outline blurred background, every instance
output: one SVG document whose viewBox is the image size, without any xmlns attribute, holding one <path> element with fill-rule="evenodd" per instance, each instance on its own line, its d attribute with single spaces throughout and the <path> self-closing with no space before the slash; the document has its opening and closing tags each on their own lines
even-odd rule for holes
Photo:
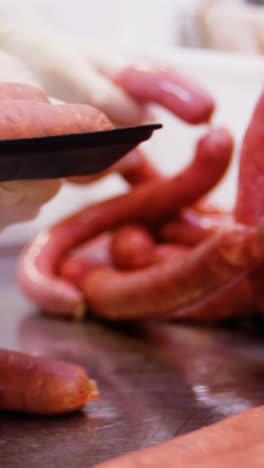
<svg viewBox="0 0 264 468">
<path fill-rule="evenodd" d="M 264 53 L 264 13 L 263 8 L 264 0 L 125 0 L 74 0 L 23 0 L 22 8 L 18 0 L 2 0 L 0 6 L 0 13 L 16 18 L 20 21 L 43 22 L 50 25 L 58 30 L 86 38 L 120 42 L 127 45 L 138 46 L 160 44 L 171 46 L 175 45 L 197 47 L 208 47 L 230 51 L 239 51 L 245 53 Z"/>
<path fill-rule="evenodd" d="M 257 98 L 263 86 L 264 78 L 264 8 L 263 1 L 223 0 L 100 0 L 23 0 L 23 5 L 16 0 L 2 0 L 0 4 L 0 40 L 5 37 L 5 27 L 1 28 L 2 18 L 9 18 L 13 21 L 33 25 L 41 24 L 73 40 L 77 39 L 86 48 L 93 47 L 93 42 L 101 42 L 105 48 L 127 57 L 145 56 L 155 60 L 160 63 L 169 63 L 196 79 L 210 90 L 216 99 L 217 108 L 213 123 L 225 124 L 233 133 L 237 142 L 237 154 L 242 136 Z M 110 176 L 105 181 L 85 187 L 66 186 L 56 197 L 43 208 L 39 217 L 34 221 L 9 227 L 1 233 L 1 243 L 6 244 L 24 242 L 40 229 L 75 210 L 80 206 L 123 191 L 127 188 L 117 176 Z M 205 130 L 202 126 L 191 128 L 157 108 L 157 119 L 164 124 L 164 129 L 145 145 L 151 156 L 165 172 L 172 173 L 182 168 L 191 157 L 194 142 Z M 231 206 L 235 195 L 235 185 L 238 159 L 234 158 L 234 163 L 226 179 L 216 192 L 216 198 L 222 204 Z M 54 45 L 47 35 L 46 47 L 47 51 Z"/>
</svg>

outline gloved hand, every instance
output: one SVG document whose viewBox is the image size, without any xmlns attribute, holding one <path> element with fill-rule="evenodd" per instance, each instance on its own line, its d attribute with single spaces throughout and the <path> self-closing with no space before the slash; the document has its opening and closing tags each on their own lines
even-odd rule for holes
<svg viewBox="0 0 264 468">
<path fill-rule="evenodd" d="M 214 102 L 210 95 L 196 83 L 185 77 L 171 67 L 143 65 L 144 67 L 133 66 L 129 67 L 129 63 L 113 54 L 109 55 L 105 48 L 101 48 L 91 43 L 89 47 L 73 39 L 66 38 L 44 27 L 30 27 L 26 25 L 16 25 L 3 19 L 0 23 L 0 48 L 20 58 L 29 68 L 48 95 L 70 102 L 77 102 L 89 104 L 100 109 L 116 124 L 126 126 L 135 125 L 143 121 L 149 109 L 148 104 L 154 103 L 160 105 L 181 119 L 191 124 L 207 123 L 211 118 L 214 108 Z M 2 226 L 14 222 L 28 219 L 35 214 L 40 206 L 51 198 L 59 189 L 61 182 L 57 181 L 29 182 L 28 181 L 0 184 L 1 191 L 0 195 L 0 216 L 2 212 Z M 118 167 L 121 173 L 134 172 L 134 157 L 132 162 Z M 137 166 L 142 166 L 142 157 L 136 158 Z M 156 176 L 156 171 L 150 170 L 148 166 L 148 174 Z"/>
<path fill-rule="evenodd" d="M 124 58 L 106 50 L 106 45 L 92 44 L 84 44 L 78 39 L 69 37 L 50 29 L 46 25 L 18 24 L 6 18 L 2 17 L 0 21 L 0 50 L 4 50 L 20 59 L 31 71 L 49 96 L 68 102 L 76 102 L 89 104 L 100 109 L 114 122 L 120 125 L 133 125 L 142 120 L 143 107 L 135 100 L 130 97 L 108 77 L 106 69 L 111 70 L 120 63 L 124 64 Z"/>
<path fill-rule="evenodd" d="M 57 194 L 63 182 L 59 180 L 28 180 L 24 181 L 0 182 L 0 230 L 1 230 L 9 225 L 30 220 L 37 216 L 42 205 L 47 202 Z"/>
<path fill-rule="evenodd" d="M 142 119 L 144 105 L 139 104 L 123 92 L 119 86 L 115 85 L 98 70 L 88 58 L 89 54 L 84 53 L 81 49 L 81 45 L 49 31 L 46 27 L 35 28 L 24 25 L 15 26 L 12 21 L 1 17 L 0 25 L 0 82 L 15 82 L 32 84 L 45 89 L 47 94 L 69 102 L 78 102 L 92 104 L 109 114 L 111 119 L 121 124 L 133 125 Z M 0 182 L 0 230 L 11 224 L 29 220 L 37 216 L 42 205 L 55 196 L 62 184 L 61 180 L 34 180 L 28 181 Z M 93 51 L 93 46 L 91 46 L 91 54 Z"/>
</svg>

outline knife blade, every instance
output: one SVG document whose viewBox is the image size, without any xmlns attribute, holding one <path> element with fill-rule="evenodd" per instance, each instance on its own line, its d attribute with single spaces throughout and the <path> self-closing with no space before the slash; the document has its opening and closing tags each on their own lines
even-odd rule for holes
<svg viewBox="0 0 264 468">
<path fill-rule="evenodd" d="M 162 128 L 162 124 L 147 124 L 139 126 L 122 128 L 94 132 L 29 138 L 13 140 L 0 140 L 0 181 L 61 178 L 84 175 L 93 175 L 108 168 L 140 143 L 150 138 L 154 130 Z"/>
</svg>

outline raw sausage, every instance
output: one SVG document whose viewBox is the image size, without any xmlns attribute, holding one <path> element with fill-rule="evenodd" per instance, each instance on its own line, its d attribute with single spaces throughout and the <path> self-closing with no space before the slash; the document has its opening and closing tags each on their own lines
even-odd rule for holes
<svg viewBox="0 0 264 468">
<path fill-rule="evenodd" d="M 198 141 L 193 162 L 183 171 L 173 177 L 139 185 L 129 192 L 111 199 L 86 208 L 62 221 L 48 230 L 40 233 L 22 255 L 18 264 L 18 281 L 25 293 L 45 310 L 78 318 L 84 314 L 85 306 L 83 294 L 78 289 L 68 282 L 62 280 L 55 274 L 58 264 L 69 249 L 102 232 L 113 228 L 123 222 L 156 222 L 183 207 L 193 203 L 204 195 L 221 179 L 229 164 L 233 149 L 233 141 L 228 131 L 223 128 L 212 129 Z"/>
<path fill-rule="evenodd" d="M 39 414 L 60 414 L 72 412 L 81 409 L 84 405 L 90 401 L 98 398 L 98 393 L 96 387 L 95 382 L 89 378 L 85 370 L 80 366 L 42 356 L 36 356 L 18 352 L 0 349 L 0 410 L 15 411 Z"/>
<path fill-rule="evenodd" d="M 159 68 L 143 64 L 143 67 L 129 67 L 123 70 L 114 78 L 116 83 L 124 89 L 129 95 L 142 102 L 151 102 L 156 103 L 164 107 L 183 120 L 191 124 L 205 123 L 209 121 L 214 111 L 214 101 L 208 92 L 195 82 L 180 73 L 174 69 L 169 67 Z"/>
<path fill-rule="evenodd" d="M 187 307 L 198 304 L 228 286 L 234 285 L 246 278 L 249 272 L 253 270 L 263 262 L 264 256 L 263 242 L 264 224 L 262 223 L 257 231 L 248 227 L 237 225 L 225 230 L 219 231 L 178 261 L 172 258 L 144 269 L 123 273 L 110 267 L 103 267 L 90 273 L 82 285 L 88 302 L 95 313 L 111 320 L 142 320 L 148 318 L 168 317 Z"/>
</svg>

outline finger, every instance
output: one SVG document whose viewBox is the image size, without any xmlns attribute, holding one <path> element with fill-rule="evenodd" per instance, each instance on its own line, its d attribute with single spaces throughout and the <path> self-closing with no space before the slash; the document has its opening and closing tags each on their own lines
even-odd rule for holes
<svg viewBox="0 0 264 468">
<path fill-rule="evenodd" d="M 38 215 L 41 206 L 54 197 L 60 189 L 62 182 L 59 180 L 41 180 L 35 181 L 29 180 L 31 181 L 22 181 L 2 182 L 0 185 L 0 211 L 1 215 L 0 220 L 0 229 L 11 224 L 15 223 L 28 221 L 34 218 Z"/>
<path fill-rule="evenodd" d="M 52 179 L 50 180 L 34 180 L 3 182 L 0 185 L 0 205 L 1 209 L 5 207 L 12 208 L 16 206 L 28 205 L 35 206 L 40 206 L 48 201 L 54 197 L 57 193 L 61 187 L 62 183 L 59 179 Z"/>
</svg>

